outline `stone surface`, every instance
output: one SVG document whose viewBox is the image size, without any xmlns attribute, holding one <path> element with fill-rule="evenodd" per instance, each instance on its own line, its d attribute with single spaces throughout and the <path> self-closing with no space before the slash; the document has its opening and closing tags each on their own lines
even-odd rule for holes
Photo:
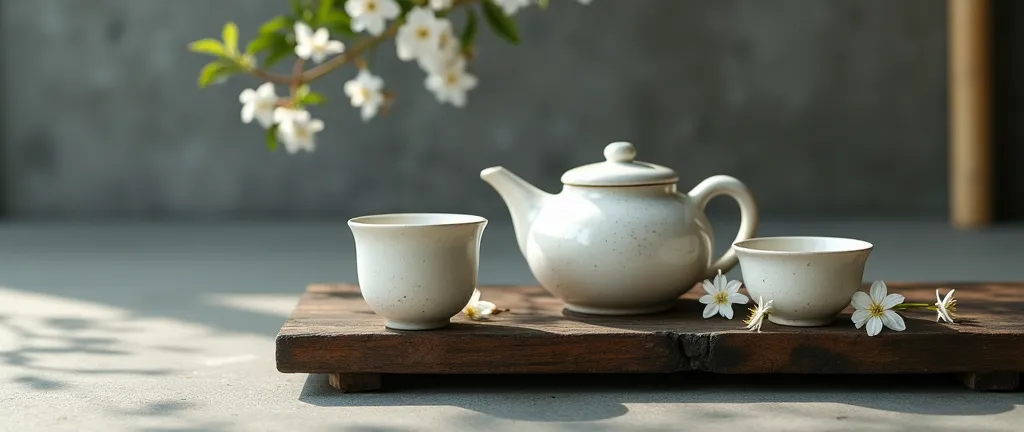
<svg viewBox="0 0 1024 432">
<path fill-rule="evenodd" d="M 0 97 L 4 203 L 9 215 L 21 218 L 339 218 L 389 211 L 451 211 L 508 217 L 499 199 L 478 177 L 480 169 L 500 163 L 548 190 L 556 190 L 563 170 L 601 159 L 604 144 L 627 139 L 638 145 L 640 158 L 677 169 L 684 191 L 711 174 L 729 173 L 750 184 L 768 216 L 944 216 L 946 209 L 946 48 L 944 2 L 932 0 L 722 0 L 598 1 L 585 7 L 568 0 L 555 2 L 546 13 L 533 8 L 518 15 L 524 43 L 510 47 L 481 27 L 479 63 L 472 67 L 482 82 L 464 110 L 439 106 L 422 86 L 423 75 L 415 65 L 398 62 L 389 43 L 373 56 L 374 66 L 400 98 L 391 116 L 363 125 L 340 91 L 351 70 L 327 78 L 318 86 L 333 103 L 314 112 L 328 123 L 315 155 L 268 154 L 260 127 L 240 124 L 237 93 L 258 83 L 244 77 L 215 88 L 197 90 L 196 74 L 206 59 L 184 49 L 189 41 L 218 34 L 228 19 L 240 23 L 243 39 L 252 37 L 259 22 L 287 8 L 286 2 L 266 0 L 178 1 L 98 0 L 0 0 Z M 734 205 L 714 202 L 714 211 L 733 212 Z"/>
<path fill-rule="evenodd" d="M 344 224 L 294 225 L 268 224 L 202 225 L 0 224 L 0 420 L 0 429 L 19 431 L 158 431 L 181 430 L 223 431 L 296 430 L 408 431 L 429 430 L 547 431 L 678 430 L 683 425 L 710 431 L 763 430 L 810 431 L 831 430 L 1018 431 L 1024 419 L 1024 398 L 1021 394 L 975 393 L 951 378 L 904 379 L 887 376 L 799 381 L 790 376 L 681 379 L 675 382 L 662 376 L 628 376 L 602 379 L 549 376 L 506 377 L 406 378 L 400 393 L 339 395 L 323 375 L 279 374 L 274 367 L 274 337 L 308 282 L 325 280 L 354 281 L 353 245 Z M 813 234 L 854 236 L 872 241 L 877 249 L 867 263 L 867 280 L 1022 280 L 1024 227 L 1006 227 L 973 233 L 955 232 L 942 223 L 810 223 L 765 223 L 762 235 Z M 533 283 L 508 228 L 496 223 L 484 231 L 481 283 Z"/>
</svg>

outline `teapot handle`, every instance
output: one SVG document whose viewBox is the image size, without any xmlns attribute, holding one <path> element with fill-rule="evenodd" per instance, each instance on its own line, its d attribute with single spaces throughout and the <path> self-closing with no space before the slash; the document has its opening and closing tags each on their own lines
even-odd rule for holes
<svg viewBox="0 0 1024 432">
<path fill-rule="evenodd" d="M 741 220 L 739 229 L 733 244 L 753 237 L 756 233 L 758 222 L 758 208 L 752 195 L 746 186 L 734 177 L 723 175 L 716 175 L 706 179 L 693 188 L 688 194 L 694 202 L 697 208 L 703 211 L 710 200 L 720 195 L 728 195 L 738 202 L 741 214 Z M 717 260 L 712 263 L 705 278 L 713 277 L 719 270 L 726 272 L 732 269 L 739 261 L 732 246 Z"/>
</svg>

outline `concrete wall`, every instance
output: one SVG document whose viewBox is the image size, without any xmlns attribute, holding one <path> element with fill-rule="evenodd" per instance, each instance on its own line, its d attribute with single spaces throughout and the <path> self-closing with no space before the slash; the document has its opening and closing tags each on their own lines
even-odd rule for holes
<svg viewBox="0 0 1024 432">
<path fill-rule="evenodd" d="M 186 51 L 188 41 L 217 34 L 225 20 L 238 21 L 244 38 L 253 36 L 259 22 L 287 8 L 286 2 L 265 0 L 0 0 L 0 106 L 2 110 L 3 205 L 9 218 L 186 218 L 191 219 L 340 218 L 387 211 L 449 211 L 477 213 L 504 221 L 508 217 L 497 195 L 478 179 L 479 169 L 500 163 L 548 190 L 558 190 L 560 173 L 576 165 L 600 160 L 605 143 L 628 139 L 639 147 L 639 158 L 677 169 L 684 191 L 708 175 L 728 172 L 754 188 L 766 217 L 944 217 L 946 209 L 946 75 L 945 2 L 933 0 L 598 0 L 589 6 L 557 0 L 546 13 L 534 8 L 518 15 L 524 43 L 511 47 L 481 28 L 480 58 L 473 68 L 481 83 L 464 110 L 438 105 L 422 85 L 422 74 L 415 65 L 396 61 L 391 43 L 374 56 L 375 68 L 399 96 L 392 114 L 364 125 L 342 97 L 341 84 L 355 73 L 347 69 L 315 84 L 333 103 L 313 112 L 328 123 L 316 153 L 293 156 L 266 152 L 261 128 L 239 123 L 238 92 L 259 83 L 244 77 L 215 88 L 198 90 L 195 75 L 206 59 Z M 735 205 L 715 202 L 712 210 L 732 213 Z"/>
</svg>

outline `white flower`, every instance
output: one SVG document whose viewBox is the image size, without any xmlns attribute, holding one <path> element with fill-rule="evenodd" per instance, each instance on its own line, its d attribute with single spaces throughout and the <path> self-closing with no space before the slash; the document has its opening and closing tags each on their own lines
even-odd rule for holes
<svg viewBox="0 0 1024 432">
<path fill-rule="evenodd" d="M 511 16 L 515 14 L 520 8 L 527 6 L 533 1 L 531 0 L 493 0 L 495 4 L 496 4 L 502 8 L 506 15 Z"/>
<path fill-rule="evenodd" d="M 366 70 L 360 70 L 355 78 L 345 83 L 344 88 L 345 94 L 349 96 L 353 107 L 361 107 L 361 115 L 363 120 L 366 121 L 375 116 L 384 100 L 382 92 L 383 84 L 383 80 Z"/>
<path fill-rule="evenodd" d="M 733 315 L 732 304 L 746 304 L 749 299 L 744 295 L 737 292 L 743 283 L 736 281 L 728 281 L 726 276 L 719 270 L 718 274 L 714 279 L 714 283 L 707 280 L 703 280 L 703 288 L 708 293 L 699 299 L 700 303 L 707 304 L 703 312 L 703 317 L 708 318 L 716 314 L 718 314 L 727 319 L 732 319 Z"/>
<path fill-rule="evenodd" d="M 384 32 L 386 20 L 392 20 L 399 16 L 401 10 L 395 0 L 348 0 L 345 4 L 345 10 L 351 17 L 351 26 L 352 30 L 357 32 L 365 30 L 371 35 L 378 36 Z"/>
<path fill-rule="evenodd" d="M 294 28 L 296 43 L 295 52 L 297 56 L 303 59 L 311 59 L 318 64 L 323 61 L 330 55 L 344 52 L 344 44 L 336 40 L 330 40 L 329 31 L 325 28 L 320 28 L 314 33 L 309 26 L 302 22 L 296 22 Z"/>
<path fill-rule="evenodd" d="M 454 61 L 442 67 L 435 71 L 431 71 L 426 79 L 425 84 L 426 88 L 433 92 L 437 100 L 442 103 L 448 102 L 457 107 L 463 107 L 466 102 L 466 92 L 476 87 L 477 83 L 477 78 L 465 71 L 465 62 L 463 58 L 459 58 Z"/>
<path fill-rule="evenodd" d="M 299 151 L 304 150 L 312 152 L 316 147 L 315 134 L 324 129 L 324 123 L 318 119 L 313 119 L 308 111 L 300 109 L 292 109 L 280 107 L 274 111 L 274 119 L 278 124 L 278 136 L 289 153 L 295 153 Z"/>
<path fill-rule="evenodd" d="M 404 61 L 408 61 L 423 55 L 432 55 L 436 53 L 443 24 L 436 18 L 431 10 L 423 7 L 418 7 L 411 10 L 406 16 L 406 22 L 400 27 L 396 38 L 397 56 Z"/>
<path fill-rule="evenodd" d="M 437 45 L 432 50 L 423 52 L 417 57 L 417 61 L 420 67 L 428 73 L 438 71 L 457 60 L 461 57 L 461 43 L 454 33 L 451 21 L 446 19 L 438 19 L 439 28 Z"/>
<path fill-rule="evenodd" d="M 751 313 L 747 320 L 743 321 L 747 324 L 746 328 L 749 330 L 755 330 L 759 333 L 761 332 L 761 328 L 764 318 L 771 312 L 773 300 L 770 300 L 765 304 L 760 296 L 756 308 L 749 309 Z"/>
<path fill-rule="evenodd" d="M 265 128 L 271 127 L 274 123 L 274 110 L 278 101 L 273 83 L 268 82 L 261 85 L 255 90 L 251 89 L 246 89 L 241 92 L 239 96 L 239 100 L 243 105 L 241 112 L 241 118 L 244 123 L 250 123 L 254 118 Z"/>
<path fill-rule="evenodd" d="M 480 300 L 481 294 L 480 290 L 474 289 L 474 292 L 470 300 L 464 308 L 463 311 L 471 320 L 486 320 L 495 312 L 496 306 L 490 302 Z"/>
<path fill-rule="evenodd" d="M 906 327 L 903 318 L 891 309 L 895 306 L 904 302 L 905 298 L 899 294 L 887 294 L 887 287 L 883 281 L 875 281 L 870 288 L 870 296 L 862 291 L 855 293 L 852 298 L 851 303 L 856 310 L 851 318 L 858 329 L 866 324 L 866 328 L 868 336 L 874 336 L 880 333 L 883 325 L 895 331 L 904 331 Z"/>
<path fill-rule="evenodd" d="M 454 0 L 430 0 L 429 4 L 431 8 L 438 11 L 448 9 L 452 7 Z"/>
<path fill-rule="evenodd" d="M 944 298 L 940 297 L 939 290 L 936 288 L 936 295 L 937 301 L 935 304 L 937 311 L 937 317 L 936 322 L 942 320 L 950 323 L 954 323 L 957 300 L 953 298 L 953 296 L 955 289 L 949 291 Z"/>
</svg>

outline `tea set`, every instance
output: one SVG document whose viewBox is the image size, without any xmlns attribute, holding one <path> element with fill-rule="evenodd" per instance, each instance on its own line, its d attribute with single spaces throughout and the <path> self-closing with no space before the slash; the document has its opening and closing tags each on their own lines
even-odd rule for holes
<svg viewBox="0 0 1024 432">
<path fill-rule="evenodd" d="M 758 211 L 754 197 L 742 182 L 725 174 L 709 177 L 684 194 L 677 190 L 678 174 L 666 167 L 636 160 L 637 150 L 628 142 L 613 142 L 604 148 L 605 161 L 573 168 L 562 175 L 563 188 L 557 195 L 542 191 L 501 166 L 484 169 L 479 176 L 492 186 L 508 207 L 519 248 L 532 273 L 543 288 L 562 301 L 567 310 L 581 314 L 613 316 L 652 314 L 674 308 L 678 299 L 700 281 L 739 265 L 748 291 L 753 297 L 774 300 L 770 322 L 790 326 L 823 326 L 832 322 L 859 289 L 872 244 L 860 240 L 825 237 L 757 237 Z M 385 318 L 385 327 L 397 330 L 426 330 L 442 328 L 468 303 L 478 282 L 480 240 L 488 220 L 470 214 L 406 213 L 357 217 L 348 221 L 356 243 L 357 273 L 362 296 L 373 311 Z M 709 200 L 725 194 L 738 202 L 742 220 L 732 247 L 715 259 L 713 255 L 714 232 L 704 210 Z"/>
</svg>

